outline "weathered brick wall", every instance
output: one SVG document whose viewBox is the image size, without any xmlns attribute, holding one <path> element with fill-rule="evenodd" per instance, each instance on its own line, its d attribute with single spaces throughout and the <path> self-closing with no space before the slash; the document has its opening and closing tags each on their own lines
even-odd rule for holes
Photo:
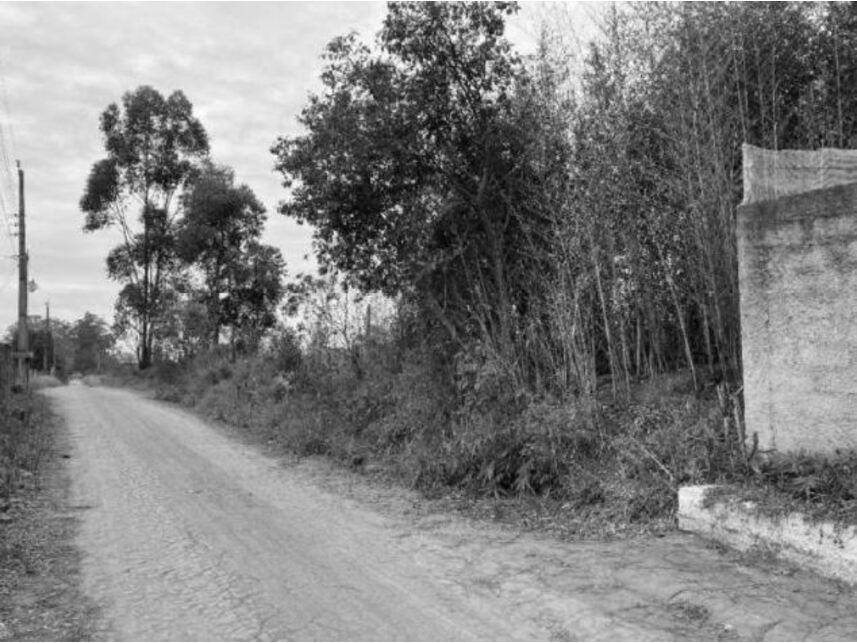
<svg viewBox="0 0 857 643">
<path fill-rule="evenodd" d="M 857 449 L 857 184 L 851 184 L 743 205 L 738 207 L 738 246 L 746 428 L 748 436 L 757 433 L 761 450 L 796 451 L 831 453 L 836 449 Z"/>
</svg>

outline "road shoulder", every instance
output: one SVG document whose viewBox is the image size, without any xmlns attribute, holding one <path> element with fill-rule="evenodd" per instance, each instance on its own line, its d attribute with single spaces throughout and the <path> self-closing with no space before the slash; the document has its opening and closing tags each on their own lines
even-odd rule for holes
<svg viewBox="0 0 857 643">
<path fill-rule="evenodd" d="M 97 609 L 83 594 L 81 588 L 81 553 L 73 542 L 80 524 L 79 509 L 70 504 L 68 460 L 70 455 L 68 437 L 61 418 L 50 411 L 44 398 L 38 395 L 34 400 L 37 407 L 31 429 L 40 433 L 39 439 L 43 440 L 44 455 L 37 474 L 24 477 L 24 482 L 18 485 L 7 512 L 8 518 L 0 524 L 0 640 L 93 640 L 96 636 Z"/>
</svg>

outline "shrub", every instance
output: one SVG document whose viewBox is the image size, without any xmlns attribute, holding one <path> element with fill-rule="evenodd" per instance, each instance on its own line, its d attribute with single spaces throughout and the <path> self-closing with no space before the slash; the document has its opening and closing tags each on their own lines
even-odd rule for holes
<svg viewBox="0 0 857 643">
<path fill-rule="evenodd" d="M 174 385 L 173 393 L 211 417 L 249 430 L 268 443 L 299 455 L 327 455 L 354 466 L 371 458 L 384 460 L 411 485 L 428 490 L 452 486 L 494 496 L 538 495 L 560 500 L 577 515 L 607 522 L 644 523 L 673 515 L 677 485 L 736 480 L 749 471 L 740 422 L 740 397 L 729 393 L 724 384 L 707 390 L 699 397 L 687 393 L 683 374 L 648 381 L 619 401 L 603 390 L 595 397 L 536 396 L 516 379 L 513 369 L 478 344 L 448 360 L 425 346 L 402 347 L 393 341 L 361 343 L 358 369 L 349 352 L 337 348 L 311 347 L 297 357 L 291 336 L 284 335 L 261 354 L 230 360 L 221 352 L 204 353 L 182 367 L 160 370 Z"/>
</svg>

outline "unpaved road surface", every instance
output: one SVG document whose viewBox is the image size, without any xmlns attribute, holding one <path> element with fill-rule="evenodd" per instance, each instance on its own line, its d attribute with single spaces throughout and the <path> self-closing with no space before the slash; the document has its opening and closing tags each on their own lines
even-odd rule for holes
<svg viewBox="0 0 857 643">
<path fill-rule="evenodd" d="M 530 639 L 605 640 L 743 639 L 748 640 L 852 640 L 857 638 L 856 592 L 806 573 L 748 564 L 721 553 L 698 538 L 676 533 L 660 539 L 567 543 L 442 514 L 408 513 L 416 496 L 403 490 L 372 500 L 371 485 L 345 473 L 324 485 L 304 467 L 285 466 L 185 412 L 126 391 L 72 385 L 47 392 L 66 421 L 74 446 L 70 454 L 73 503 L 84 519 L 77 543 L 83 551 L 84 590 L 102 609 L 101 638 L 123 640 L 353 640 L 376 639 L 407 640 Z"/>
</svg>

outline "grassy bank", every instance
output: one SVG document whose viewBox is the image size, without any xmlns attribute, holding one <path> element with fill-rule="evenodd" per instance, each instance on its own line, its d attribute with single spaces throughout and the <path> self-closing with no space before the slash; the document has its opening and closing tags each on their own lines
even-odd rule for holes
<svg viewBox="0 0 857 643">
<path fill-rule="evenodd" d="M 537 397 L 522 392 L 490 363 L 458 362 L 452 370 L 436 363 L 430 355 L 411 352 L 402 358 L 383 345 L 361 352 L 359 368 L 335 352 L 307 353 L 287 366 L 273 352 L 231 361 L 224 356 L 207 354 L 183 365 L 161 365 L 144 377 L 161 398 L 193 407 L 206 416 L 235 426 L 256 442 L 274 450 L 303 456 L 324 455 L 348 466 L 393 479 L 433 497 L 451 497 L 496 516 L 508 516 L 526 524 L 554 525 L 567 536 L 611 535 L 673 528 L 678 485 L 738 481 L 748 472 L 740 425 L 740 396 L 732 395 L 728 385 L 711 382 L 697 395 L 688 373 L 676 373 L 637 383 L 618 396 L 606 382 L 593 399 Z"/>
<path fill-rule="evenodd" d="M 0 640 L 90 640 L 94 611 L 80 591 L 80 557 L 73 544 L 77 520 L 70 512 L 67 495 L 69 486 L 64 464 L 68 454 L 59 418 L 52 414 L 45 398 L 37 393 L 16 394 L 4 405 L 0 406 L 0 566 Z"/>
<path fill-rule="evenodd" d="M 232 361 L 223 355 L 207 354 L 183 364 L 161 364 L 143 376 L 126 373 L 121 383 L 147 386 L 163 399 L 189 406 L 205 416 L 235 426 L 244 436 L 274 452 L 329 457 L 348 467 L 409 486 L 451 506 L 572 537 L 603 536 L 663 531 L 674 528 L 678 486 L 714 483 L 759 505 L 760 511 L 772 514 L 798 512 L 812 519 L 857 525 L 857 453 L 839 453 L 831 457 L 757 454 L 744 436 L 740 388 L 709 376 L 696 392 L 689 372 L 675 372 L 637 381 L 615 395 L 609 379 L 602 382 L 594 398 L 574 397 L 563 400 L 523 394 L 491 364 L 459 363 L 451 374 L 428 355 L 415 352 L 397 356 L 390 346 L 377 345 L 359 354 L 359 368 L 336 351 L 308 351 L 285 359 L 274 350 Z"/>
</svg>

